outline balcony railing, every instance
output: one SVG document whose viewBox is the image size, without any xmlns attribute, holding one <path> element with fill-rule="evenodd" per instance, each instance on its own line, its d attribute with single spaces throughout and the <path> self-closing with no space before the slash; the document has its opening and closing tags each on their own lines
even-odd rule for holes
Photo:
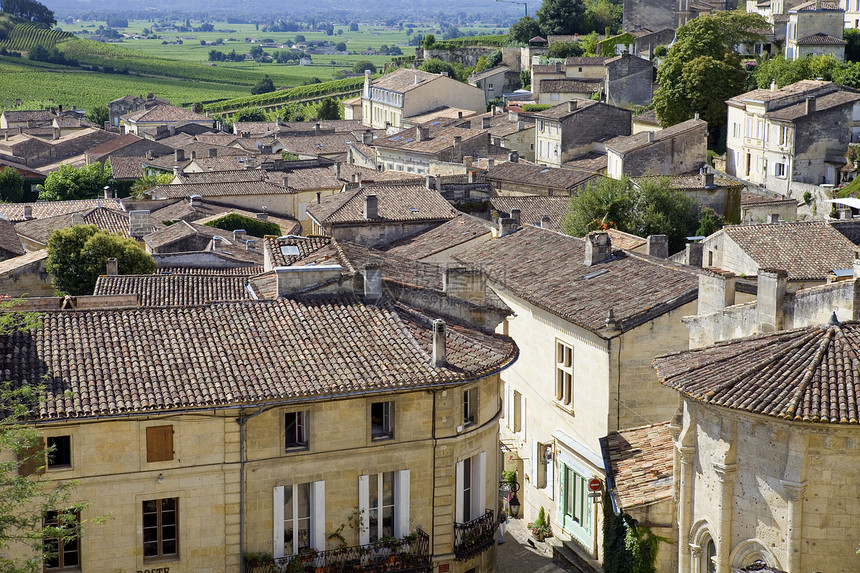
<svg viewBox="0 0 860 573">
<path fill-rule="evenodd" d="M 454 523 L 454 554 L 458 560 L 468 559 L 483 552 L 492 547 L 495 542 L 495 535 L 496 523 L 493 510 L 487 510 L 482 516 L 465 523 Z"/>
<path fill-rule="evenodd" d="M 383 541 L 366 545 L 345 547 L 319 552 L 307 551 L 277 559 L 271 563 L 261 564 L 245 561 L 245 573 L 431 573 L 430 547 L 428 534 L 419 529 L 415 533 L 402 539 Z"/>
</svg>

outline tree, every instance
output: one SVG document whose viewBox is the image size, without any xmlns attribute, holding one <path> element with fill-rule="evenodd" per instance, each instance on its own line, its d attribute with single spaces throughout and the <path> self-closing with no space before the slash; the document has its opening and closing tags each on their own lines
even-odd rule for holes
<svg viewBox="0 0 860 573">
<path fill-rule="evenodd" d="M 583 55 L 585 51 L 584 48 L 580 42 L 556 42 L 549 46 L 548 56 L 554 58 L 559 58 L 578 57 Z"/>
<path fill-rule="evenodd" d="M 298 43 L 305 43 L 306 41 L 305 35 L 299 34 L 295 36 L 295 42 Z"/>
<path fill-rule="evenodd" d="M 258 107 L 249 107 L 238 110 L 234 115 L 234 122 L 259 122 L 266 121 L 265 115 L 262 109 Z"/>
<path fill-rule="evenodd" d="M 362 73 L 366 70 L 370 70 L 372 74 L 377 72 L 377 68 L 373 63 L 368 60 L 357 60 L 352 69 L 353 72 L 358 73 Z"/>
<path fill-rule="evenodd" d="M 542 32 L 545 36 L 550 35 L 571 35 L 578 32 L 583 31 L 583 20 L 585 12 L 585 7 L 582 0 L 544 0 L 536 14 L 538 23 Z"/>
<path fill-rule="evenodd" d="M 562 223 L 565 232 L 574 236 L 583 236 L 593 230 L 614 228 L 644 237 L 651 235 L 667 235 L 671 252 L 682 249 L 686 238 L 697 225 L 693 201 L 681 191 L 673 188 L 669 178 L 642 178 L 637 185 L 625 177 L 619 180 L 602 178 L 595 183 L 590 184 L 571 199 L 569 209 Z"/>
<path fill-rule="evenodd" d="M 156 186 L 169 184 L 174 177 L 172 173 L 153 173 L 139 178 L 132 184 L 131 191 L 131 196 L 137 199 L 143 199 L 146 191 Z"/>
<path fill-rule="evenodd" d="M 586 0 L 586 7 L 585 18 L 588 29 L 602 33 L 608 28 L 612 31 L 621 30 L 623 9 L 621 4 L 612 3 L 610 0 Z"/>
<path fill-rule="evenodd" d="M 20 202 L 23 197 L 24 181 L 22 177 L 14 167 L 4 167 L 0 172 L 0 199 L 6 202 Z"/>
<path fill-rule="evenodd" d="M 525 16 L 512 25 L 508 31 L 508 41 L 517 44 L 527 44 L 530 39 L 541 35 L 541 30 L 537 21 L 533 17 Z"/>
<path fill-rule="evenodd" d="M 708 207 L 704 207 L 701 212 L 699 226 L 695 232 L 695 235 L 700 236 L 709 236 L 723 227 L 725 223 L 724 218 L 718 214 L 712 209 Z"/>
<path fill-rule="evenodd" d="M 257 82 L 251 89 L 251 94 L 254 95 L 272 92 L 276 90 L 272 79 L 268 75 L 264 75 L 264 77 Z"/>
<path fill-rule="evenodd" d="M 338 42 L 335 47 L 336 51 L 343 52 L 347 51 L 347 47 L 345 42 Z"/>
<path fill-rule="evenodd" d="M 422 41 L 422 47 L 425 49 L 431 49 L 435 43 L 435 36 L 432 34 L 427 34 Z"/>
<path fill-rule="evenodd" d="M 53 285 L 61 294 L 78 295 L 92 294 L 97 278 L 105 273 L 106 263 L 109 258 L 117 258 L 119 274 L 151 274 L 157 268 L 154 259 L 140 247 L 134 239 L 109 234 L 93 225 L 77 225 L 55 230 L 49 238 L 47 246 L 48 256 L 46 264 L 47 271 L 51 275 Z"/>
<path fill-rule="evenodd" d="M 759 14 L 736 12 L 720 12 L 697 18 L 678 28 L 676 41 L 664 59 L 658 71 L 657 82 L 660 86 L 653 98 L 655 109 L 665 127 L 692 118 L 695 112 L 699 112 L 701 118 L 708 122 L 712 143 L 726 122 L 727 108 L 725 101 L 744 92 L 746 85 L 746 74 L 736 47 L 741 44 L 760 41 L 764 38 L 756 31 L 768 27 L 766 22 Z"/>
<path fill-rule="evenodd" d="M 358 23 L 356 22 L 351 22 L 349 25 L 349 30 L 352 31 L 357 32 L 359 28 Z"/>
<path fill-rule="evenodd" d="M 109 121 L 109 111 L 106 105 L 102 105 L 93 107 L 86 112 L 86 119 L 104 129 L 105 124 Z"/>
<path fill-rule="evenodd" d="M 42 4 L 34 0 L 0 0 L 0 11 L 11 14 L 50 26 L 56 24 L 56 20 L 52 11 Z"/>
<path fill-rule="evenodd" d="M 330 98 L 325 98 L 320 105 L 317 114 L 317 119 L 324 120 L 337 120 L 341 118 L 340 113 L 341 106 L 337 100 Z"/>
<path fill-rule="evenodd" d="M 48 201 L 95 198 L 104 187 L 113 183 L 109 164 L 105 164 L 104 169 L 101 163 L 94 163 L 78 168 L 65 164 L 60 166 L 58 170 L 48 175 L 44 184 L 37 187 L 40 200 Z"/>
</svg>

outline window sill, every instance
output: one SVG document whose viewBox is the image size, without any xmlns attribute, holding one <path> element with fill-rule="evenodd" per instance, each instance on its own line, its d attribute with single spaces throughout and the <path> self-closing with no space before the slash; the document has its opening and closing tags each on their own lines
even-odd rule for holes
<svg viewBox="0 0 860 573">
<path fill-rule="evenodd" d="M 71 471 L 74 467 L 70 465 L 61 465 L 59 466 L 51 466 L 44 468 L 48 472 L 56 472 Z"/>
<path fill-rule="evenodd" d="M 574 415 L 574 408 L 570 405 L 566 405 L 560 402 L 554 400 L 553 405 L 563 411 L 571 415 Z"/>
<path fill-rule="evenodd" d="M 285 448 L 284 453 L 287 454 L 308 451 L 309 449 L 308 445 L 298 445 L 294 446 L 290 446 Z"/>
<path fill-rule="evenodd" d="M 371 440 L 372 442 L 376 442 L 389 441 L 394 439 L 394 435 L 382 435 L 378 436 L 371 436 Z"/>
<path fill-rule="evenodd" d="M 144 557 L 143 562 L 147 564 L 156 563 L 166 563 L 177 562 L 181 561 L 180 557 L 177 553 L 176 555 L 170 555 L 155 557 Z"/>
</svg>

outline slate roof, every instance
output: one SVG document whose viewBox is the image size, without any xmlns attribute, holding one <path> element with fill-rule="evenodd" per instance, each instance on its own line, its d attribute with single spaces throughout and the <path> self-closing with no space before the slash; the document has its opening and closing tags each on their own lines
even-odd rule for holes
<svg viewBox="0 0 860 573">
<path fill-rule="evenodd" d="M 390 182 L 363 186 L 357 189 L 323 197 L 320 203 L 308 205 L 307 211 L 317 221 L 322 224 L 386 223 L 395 222 L 443 221 L 453 219 L 459 212 L 450 205 L 437 191 L 428 189 L 423 184 Z M 366 195 L 376 195 L 378 202 L 378 217 L 370 221 L 364 218 L 364 205 Z"/>
<path fill-rule="evenodd" d="M 512 197 L 492 197 L 490 201 L 494 209 L 500 212 L 500 216 L 509 217 L 512 209 L 516 208 L 521 210 L 520 220 L 523 225 L 540 225 L 543 216 L 549 216 L 551 229 L 561 231 L 561 222 L 567 212 L 570 201 L 569 197 L 527 196 Z"/>
<path fill-rule="evenodd" d="M 698 291 L 698 275 L 704 271 L 662 259 L 625 251 L 615 250 L 611 259 L 591 266 L 584 266 L 585 240 L 552 231 L 526 226 L 511 234 L 485 242 L 455 255 L 456 259 L 481 266 L 491 279 L 521 298 L 557 316 L 607 338 L 615 335 L 605 333 L 605 322 L 610 307 L 622 331 L 626 331 L 696 299 Z"/>
<path fill-rule="evenodd" d="M 613 138 L 606 142 L 606 148 L 623 154 L 652 144 L 648 142 L 648 131 L 642 132 L 628 136 L 618 136 Z M 669 139 L 691 130 L 697 129 L 708 125 L 705 121 L 698 119 L 691 119 L 654 132 L 653 139 L 654 143 Z"/>
<path fill-rule="evenodd" d="M 753 259 L 760 268 L 781 269 L 787 271 L 789 280 L 824 280 L 833 269 L 852 268 L 856 246 L 838 231 L 823 221 L 799 221 L 773 224 L 741 225 L 728 225 L 720 231 L 737 244 L 739 248 Z"/>
<path fill-rule="evenodd" d="M 364 305 L 342 296 L 316 299 L 221 303 L 206 306 L 40 313 L 41 326 L 35 330 L 0 337 L 0 368 L 14 385 L 44 384 L 46 388 L 36 416 L 40 419 L 80 418 L 225 405 L 238 405 L 288 399 L 309 399 L 322 396 L 403 391 L 472 380 L 509 365 L 516 356 L 516 345 L 508 338 L 449 324 L 447 330 L 447 366 L 435 368 L 430 365 L 431 323 L 428 317 L 393 304 Z"/>
<path fill-rule="evenodd" d="M 138 294 L 140 306 L 181 306 L 200 305 L 215 302 L 248 300 L 252 298 L 246 286 L 248 276 L 236 275 L 169 274 L 152 274 L 150 275 L 126 275 L 100 276 L 97 280 L 93 295 Z"/>
<path fill-rule="evenodd" d="M 605 459 L 613 485 L 616 504 L 621 508 L 627 509 L 651 504 L 655 502 L 672 498 L 674 452 L 673 438 L 669 431 L 669 422 L 656 424 L 613 432 L 600 440 Z"/>
<path fill-rule="evenodd" d="M 495 164 L 486 174 L 486 181 L 496 181 L 570 191 L 578 187 L 588 180 L 596 176 L 595 173 L 574 169 L 546 167 L 520 161 Z"/>
<path fill-rule="evenodd" d="M 798 39 L 796 42 L 797 45 L 847 45 L 847 42 L 839 38 L 834 37 L 824 33 L 817 33 Z"/>
<path fill-rule="evenodd" d="M 388 246 L 384 250 L 392 254 L 415 260 L 422 259 L 491 233 L 492 222 L 488 221 L 463 213 L 445 223 L 423 233 L 402 239 Z"/>
<path fill-rule="evenodd" d="M 49 201 L 30 203 L 0 203 L 0 216 L 13 222 L 24 221 L 24 208 L 29 205 L 32 209 L 32 219 L 38 219 L 88 210 L 101 207 L 118 211 L 124 211 L 121 201 L 117 199 L 85 199 L 83 200 L 55 201 Z"/>
<path fill-rule="evenodd" d="M 841 324 L 830 324 L 765 334 L 722 343 L 709 347 L 657 357 L 654 362 L 660 381 L 694 400 L 738 410 L 796 421 L 841 424 L 857 424 L 860 420 L 860 409 L 856 390 L 860 382 L 860 325 L 854 321 Z"/>
<path fill-rule="evenodd" d="M 539 87 L 540 93 L 589 93 L 598 92 L 602 89 L 604 81 L 601 79 L 546 79 L 540 80 Z"/>
<path fill-rule="evenodd" d="M 222 182 L 183 184 L 171 184 L 156 186 L 146 193 L 154 198 L 187 198 L 197 194 L 203 197 L 219 197 L 228 196 L 289 194 L 291 190 L 267 181 L 258 180 L 244 181 Z"/>
</svg>

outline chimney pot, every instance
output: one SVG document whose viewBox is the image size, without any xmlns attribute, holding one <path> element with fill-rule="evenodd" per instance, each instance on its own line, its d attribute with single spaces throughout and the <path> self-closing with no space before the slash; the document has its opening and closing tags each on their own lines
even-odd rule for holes
<svg viewBox="0 0 860 573">
<path fill-rule="evenodd" d="M 816 111 L 816 102 L 814 96 L 807 96 L 805 99 L 805 115 L 810 115 Z"/>
<path fill-rule="evenodd" d="M 757 294 L 756 311 L 759 333 L 776 331 L 784 329 L 784 315 L 785 297 L 787 289 L 787 272 L 780 269 L 759 269 L 757 284 Z"/>
<path fill-rule="evenodd" d="M 575 100 L 569 100 L 568 103 L 568 111 L 571 112 L 575 111 L 577 108 L 577 101 Z"/>
<path fill-rule="evenodd" d="M 646 254 L 660 258 L 668 258 L 668 237 L 665 235 L 651 235 L 647 236 Z"/>
<path fill-rule="evenodd" d="M 106 275 L 111 276 L 116 276 L 118 273 L 118 263 L 117 258 L 113 257 L 107 259 L 106 266 Z"/>
<path fill-rule="evenodd" d="M 33 217 L 32 205 L 24 205 L 24 219 L 32 219 Z"/>
<path fill-rule="evenodd" d="M 607 232 L 601 231 L 596 231 L 588 234 L 585 238 L 585 256 L 584 265 L 591 266 L 607 260 L 612 256 L 612 249 L 611 240 Z"/>
<path fill-rule="evenodd" d="M 686 264 L 695 267 L 701 268 L 703 263 L 703 247 L 702 243 L 687 243 L 685 246 L 685 260 Z"/>
<path fill-rule="evenodd" d="M 372 219 L 376 219 L 378 216 L 378 199 L 376 195 L 369 194 L 365 196 L 364 214 L 364 218 L 368 220 Z"/>
<path fill-rule="evenodd" d="M 432 366 L 437 368 L 445 366 L 447 362 L 446 341 L 446 325 L 444 321 L 440 319 L 435 319 L 432 324 L 433 332 L 432 363 Z"/>
</svg>

